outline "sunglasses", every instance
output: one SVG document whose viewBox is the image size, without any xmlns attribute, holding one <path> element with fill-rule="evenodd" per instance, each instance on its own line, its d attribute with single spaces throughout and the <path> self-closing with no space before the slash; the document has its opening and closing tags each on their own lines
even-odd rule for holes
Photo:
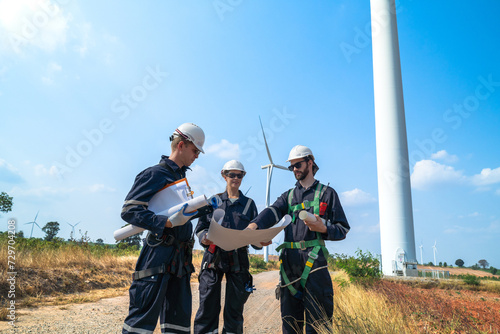
<svg viewBox="0 0 500 334">
<path fill-rule="evenodd" d="M 245 176 L 244 175 L 243 173 L 235 173 L 229 172 L 231 173 L 226 173 L 225 175 L 230 178 L 232 178 L 230 179 L 237 177 L 235 178 L 241 179 Z"/>
<path fill-rule="evenodd" d="M 302 167 L 302 163 L 307 162 L 307 158 L 306 160 L 301 161 L 289 166 L 288 167 L 289 170 L 292 171 L 294 170 L 294 168 L 300 169 Z"/>
</svg>

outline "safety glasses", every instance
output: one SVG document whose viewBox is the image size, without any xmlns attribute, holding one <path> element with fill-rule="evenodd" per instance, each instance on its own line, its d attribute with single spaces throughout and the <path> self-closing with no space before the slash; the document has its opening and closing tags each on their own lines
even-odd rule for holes
<svg viewBox="0 0 500 334">
<path fill-rule="evenodd" d="M 292 170 L 293 172 L 294 168 L 300 169 L 302 167 L 302 163 L 307 162 L 307 158 L 306 160 L 300 161 L 292 165 L 288 166 L 288 168 L 291 172 Z"/>
<path fill-rule="evenodd" d="M 235 173 L 229 172 L 231 173 L 226 173 L 225 175 L 230 178 L 232 178 L 230 179 L 237 177 L 235 178 L 241 179 L 245 176 L 244 175 L 243 173 Z"/>
</svg>

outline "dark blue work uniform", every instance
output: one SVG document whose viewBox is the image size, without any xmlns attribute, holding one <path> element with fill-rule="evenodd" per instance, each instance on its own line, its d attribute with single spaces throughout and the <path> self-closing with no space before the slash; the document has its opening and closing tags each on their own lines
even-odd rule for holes
<svg viewBox="0 0 500 334">
<path fill-rule="evenodd" d="M 292 286 L 303 294 L 301 299 L 291 294 L 289 288 L 283 287 L 284 280 L 281 274 L 281 283 L 280 296 L 283 333 L 297 333 L 297 329 L 302 329 L 305 315 L 306 333 L 316 333 L 310 324 L 316 321 L 325 319 L 325 315 L 330 319 L 333 314 L 333 289 L 330 275 L 327 268 L 313 271 L 317 268 L 327 266 L 327 260 L 321 250 L 314 262 L 304 290 L 298 281 Z M 350 228 L 337 194 L 333 188 L 327 186 L 319 201 L 327 204 L 325 212 L 321 217 L 325 219 L 327 224 L 327 232 L 319 236 L 324 240 L 341 240 L 345 238 Z M 281 256 L 282 264 L 290 282 L 300 278 L 303 272 L 313 246 L 302 249 L 296 249 L 284 248 Z M 289 190 L 278 198 L 273 205 L 263 210 L 253 222 L 257 224 L 259 229 L 265 229 L 271 227 L 285 215 L 289 213 Z M 297 242 L 317 239 L 317 233 L 310 230 L 297 215 L 294 222 L 284 229 L 284 242 Z M 306 190 L 298 181 L 293 189 L 292 206 L 314 200 L 315 190 L 318 182 L 316 179 L 312 186 Z M 306 209 L 309 213 L 314 213 L 313 207 Z M 298 326 L 294 325 L 297 320 Z"/>
<path fill-rule="evenodd" d="M 157 215 L 148 209 L 148 204 L 152 197 L 167 185 L 185 177 L 186 166 L 181 168 L 166 156 L 162 156 L 160 164 L 150 167 L 138 174 L 132 187 L 126 198 L 121 215 L 122 219 L 133 225 L 149 230 L 154 238 L 147 238 L 142 249 L 137 262 L 134 275 L 141 274 L 135 277 L 129 291 L 130 299 L 129 314 L 125 320 L 122 333 L 153 333 L 160 316 L 161 333 L 190 333 L 190 327 L 192 307 L 192 298 L 190 284 L 190 277 L 193 269 L 191 257 L 192 251 L 192 225 L 189 221 L 184 225 L 172 228 L 164 228 L 167 221 L 167 216 Z M 148 239 L 155 240 L 155 247 L 150 246 Z M 156 238 L 163 238 L 163 242 L 157 242 Z"/>
<path fill-rule="evenodd" d="M 244 305 L 252 290 L 252 277 L 249 272 L 248 247 L 243 247 L 236 250 L 227 252 L 215 246 L 209 247 L 202 245 L 206 248 L 203 258 L 199 281 L 200 305 L 194 321 L 194 333 L 218 333 L 219 317 L 221 309 L 221 284 L 223 276 L 226 275 L 226 289 L 224 311 L 224 325 L 222 333 L 243 333 L 243 315 Z M 239 230 L 245 229 L 252 219 L 256 217 L 258 212 L 254 201 L 243 195 L 239 190 L 239 198 L 233 203 L 229 200 L 227 191 L 219 195 L 222 201 L 221 208 L 225 210 L 225 215 L 222 223 L 223 227 Z M 211 215 L 200 217 L 196 230 L 200 242 L 207 232 L 210 224 Z"/>
</svg>

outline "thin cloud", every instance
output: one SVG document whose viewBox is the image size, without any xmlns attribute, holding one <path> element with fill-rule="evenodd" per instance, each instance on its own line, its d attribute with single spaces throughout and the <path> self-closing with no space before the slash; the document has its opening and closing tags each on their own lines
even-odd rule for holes
<svg viewBox="0 0 500 334">
<path fill-rule="evenodd" d="M 106 192 L 113 192 L 117 190 L 113 188 L 106 186 L 102 184 L 96 184 L 89 186 L 88 189 L 91 193 Z"/>
<path fill-rule="evenodd" d="M 41 164 L 37 164 L 39 165 L 34 166 L 34 171 L 36 176 L 50 176 L 55 177 L 59 176 L 57 167 L 53 165 L 49 167 L 45 167 L 45 165 Z"/>
<path fill-rule="evenodd" d="M 240 155 L 240 151 L 239 144 L 234 144 L 223 138 L 219 143 L 213 144 L 209 146 L 206 150 L 206 154 L 214 154 L 220 158 L 230 160 L 235 159 L 239 159 Z"/>
<path fill-rule="evenodd" d="M 441 160 L 447 163 L 455 163 L 459 160 L 457 156 L 449 154 L 446 150 L 441 150 L 431 155 L 431 159 L 436 160 Z"/>
<path fill-rule="evenodd" d="M 18 54 L 22 54 L 25 48 L 30 47 L 35 47 L 48 52 L 51 52 L 60 47 L 64 47 L 67 41 L 69 25 L 72 16 L 65 12 L 65 9 L 52 1 L 15 0 L 17 1 L 4 0 L 0 2 L 0 28 L 7 32 L 0 41 L 2 49 L 7 50 L 9 49 Z"/>
<path fill-rule="evenodd" d="M 480 174 L 474 175 L 471 179 L 472 183 L 476 186 L 481 186 L 490 185 L 498 183 L 500 183 L 500 167 L 495 169 L 487 168 L 483 169 Z"/>
<path fill-rule="evenodd" d="M 0 158 L 0 180 L 7 183 L 15 184 L 24 182 L 24 180 L 18 172 L 16 168 L 8 163 L 4 160 Z"/>
<path fill-rule="evenodd" d="M 423 160 L 416 163 L 411 177 L 411 184 L 413 188 L 423 190 L 432 188 L 438 185 L 450 185 L 461 184 L 467 181 L 465 176 L 464 176 L 462 171 L 456 171 L 453 167 L 444 165 L 431 160 Z"/>
<path fill-rule="evenodd" d="M 376 202 L 376 199 L 370 194 L 361 190 L 362 189 L 355 188 L 355 189 L 348 191 L 342 192 L 340 195 L 341 201 L 343 206 L 352 206 L 361 205 L 369 203 Z"/>
<path fill-rule="evenodd" d="M 48 64 L 46 71 L 46 75 L 42 77 L 42 82 L 46 84 L 52 84 L 54 81 L 54 77 L 56 74 L 56 73 L 61 71 L 62 70 L 62 66 L 54 62 L 52 62 Z"/>
</svg>

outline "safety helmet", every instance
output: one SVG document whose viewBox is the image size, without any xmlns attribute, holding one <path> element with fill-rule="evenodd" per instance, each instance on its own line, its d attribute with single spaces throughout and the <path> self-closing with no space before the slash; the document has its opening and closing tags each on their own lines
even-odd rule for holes
<svg viewBox="0 0 500 334">
<path fill-rule="evenodd" d="M 204 131 L 198 126 L 192 123 L 183 123 L 175 130 L 170 138 L 171 142 L 175 136 L 179 136 L 193 143 L 200 152 L 204 153 L 203 148 L 205 137 Z"/>
<path fill-rule="evenodd" d="M 298 145 L 294 147 L 293 147 L 289 154 L 289 156 L 287 162 L 291 162 L 290 161 L 295 159 L 304 158 L 308 156 L 310 156 L 313 161 L 314 157 L 312 151 L 307 147 L 302 145 Z"/>
<path fill-rule="evenodd" d="M 242 163 L 236 160 L 231 160 L 227 162 L 226 162 L 223 167 L 221 172 L 223 173 L 230 170 L 238 170 L 243 172 L 243 174 L 246 174 L 246 172 Z"/>
</svg>

